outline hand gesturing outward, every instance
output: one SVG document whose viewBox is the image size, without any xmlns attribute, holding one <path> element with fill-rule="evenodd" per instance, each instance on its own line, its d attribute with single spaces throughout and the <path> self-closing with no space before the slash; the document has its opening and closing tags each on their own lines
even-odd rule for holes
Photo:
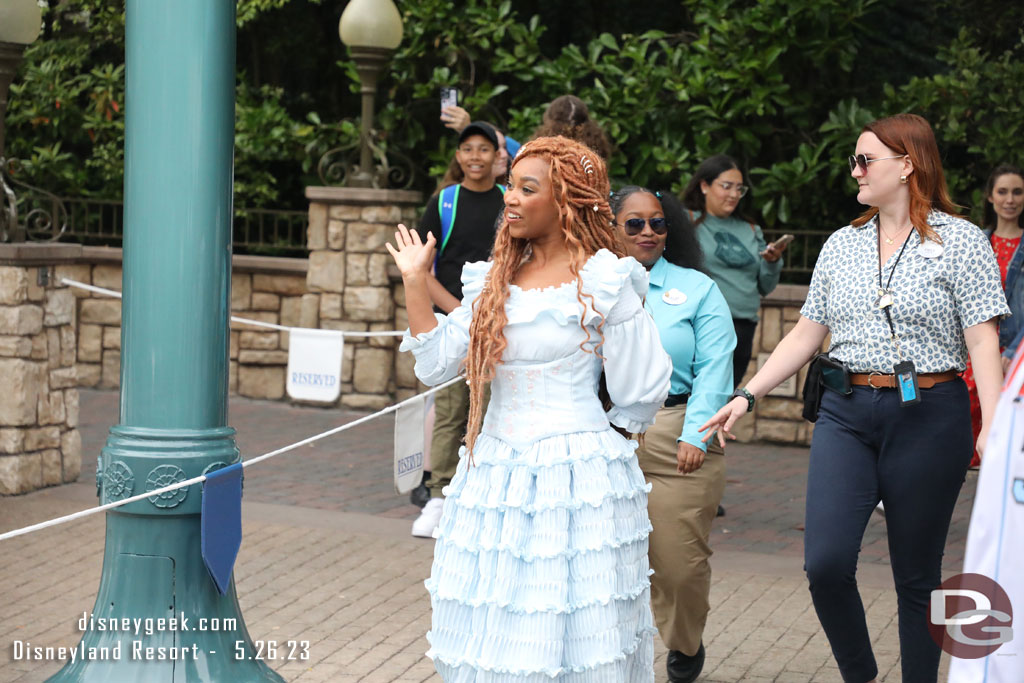
<svg viewBox="0 0 1024 683">
<path fill-rule="evenodd" d="M 424 276 L 429 272 L 436 240 L 432 234 L 428 232 L 426 242 L 422 241 L 416 231 L 411 231 L 403 224 L 399 224 L 395 236 L 396 248 L 389 243 L 385 245 L 393 257 L 404 279 L 411 277 Z"/>
<path fill-rule="evenodd" d="M 731 434 L 731 429 L 735 422 L 747 412 L 747 400 L 742 398 L 735 398 L 728 403 L 697 430 L 701 432 L 708 432 L 700 439 L 707 443 L 717 433 L 720 445 L 724 448 L 726 443 L 726 438 L 735 439 L 735 435 Z"/>
</svg>

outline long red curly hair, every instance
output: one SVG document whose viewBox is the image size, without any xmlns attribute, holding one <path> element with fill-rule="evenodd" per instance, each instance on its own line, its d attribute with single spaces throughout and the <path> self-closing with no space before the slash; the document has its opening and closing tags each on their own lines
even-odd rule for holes
<svg viewBox="0 0 1024 683">
<path fill-rule="evenodd" d="M 863 128 L 862 133 L 873 132 L 883 144 L 897 154 L 909 156 L 913 164 L 913 171 L 907 178 L 910 196 L 909 217 L 913 225 L 918 231 L 921 242 L 927 239 L 941 243 L 940 238 L 926 221 L 932 208 L 957 217 L 956 205 L 950 199 L 941 161 L 941 157 L 932 128 L 928 121 L 919 115 L 904 113 L 879 119 L 868 124 Z M 867 223 L 878 213 L 878 207 L 872 207 L 852 221 L 852 225 L 858 227 Z"/>
<path fill-rule="evenodd" d="M 605 163 L 599 155 L 585 145 L 561 136 L 537 138 L 521 147 L 511 167 L 532 156 L 543 159 L 549 166 L 548 178 L 558 210 L 560 227 L 569 256 L 569 268 L 576 280 L 578 301 L 585 311 L 584 296 L 593 304 L 593 296 L 583 292 L 579 272 L 586 261 L 600 249 L 607 249 L 619 257 L 627 255 L 621 239 L 612 226 L 614 218 L 608 203 L 609 183 Z M 475 301 L 467 356 L 465 364 L 470 393 L 470 407 L 465 442 L 470 458 L 481 427 L 485 384 L 493 378 L 507 344 L 503 333 L 507 320 L 505 305 L 509 295 L 509 286 L 530 254 L 530 240 L 511 237 L 507 220 L 503 220 L 496 235 L 492 256 L 492 266 L 482 291 Z M 588 337 L 580 346 L 586 351 L 597 352 L 585 346 L 590 339 L 581 315 L 580 323 Z M 603 341 L 602 329 L 604 320 L 602 315 L 597 331 Z"/>
</svg>

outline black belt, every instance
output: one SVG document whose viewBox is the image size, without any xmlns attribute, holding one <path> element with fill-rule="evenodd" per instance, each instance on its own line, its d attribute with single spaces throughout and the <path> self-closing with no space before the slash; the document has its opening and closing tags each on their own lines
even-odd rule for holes
<svg viewBox="0 0 1024 683">
<path fill-rule="evenodd" d="M 673 395 L 669 394 L 665 400 L 664 407 L 668 408 L 686 404 L 690 396 L 689 394 L 677 394 Z"/>
</svg>

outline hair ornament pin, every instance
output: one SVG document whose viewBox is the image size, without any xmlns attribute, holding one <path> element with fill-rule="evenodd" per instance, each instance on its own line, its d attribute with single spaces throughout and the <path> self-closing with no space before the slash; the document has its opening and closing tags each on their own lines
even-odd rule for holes
<svg viewBox="0 0 1024 683">
<path fill-rule="evenodd" d="M 599 207 L 597 203 L 595 203 L 592 208 L 594 212 L 598 212 L 599 211 Z"/>
<path fill-rule="evenodd" d="M 593 163 L 586 155 L 582 155 L 580 161 L 582 166 L 586 174 L 593 174 Z"/>
<path fill-rule="evenodd" d="M 662 193 L 659 191 L 655 191 L 654 195 L 655 195 L 656 198 L 660 200 L 662 197 Z"/>
</svg>

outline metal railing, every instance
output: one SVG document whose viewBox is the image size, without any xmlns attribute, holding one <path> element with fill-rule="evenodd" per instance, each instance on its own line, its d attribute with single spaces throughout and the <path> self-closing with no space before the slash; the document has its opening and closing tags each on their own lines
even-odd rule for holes
<svg viewBox="0 0 1024 683">
<path fill-rule="evenodd" d="M 794 239 L 788 247 L 784 255 L 784 264 L 780 281 L 789 284 L 809 284 L 811 275 L 821 249 L 827 239 L 832 233 L 810 230 L 785 229 L 776 231 L 765 231 L 765 239 L 769 242 L 776 240 L 784 234 L 794 234 Z"/>
<path fill-rule="evenodd" d="M 306 211 L 236 208 L 233 227 L 234 253 L 244 254 L 302 257 L 307 256 L 306 235 L 308 216 Z M 123 233 L 123 206 L 120 201 L 76 198 L 61 198 L 67 209 L 67 228 L 59 239 L 89 245 L 120 246 Z M 830 233 L 811 230 L 786 229 L 765 232 L 767 241 L 773 241 L 785 233 L 793 234 L 795 238 L 786 251 L 781 282 L 795 284 L 807 284 L 821 248 Z"/>
<path fill-rule="evenodd" d="M 233 223 L 233 241 L 235 253 L 257 255 L 303 257 L 308 255 L 306 244 L 307 212 L 300 211 L 236 208 Z M 123 231 L 123 203 L 115 200 L 72 198 L 61 198 L 67 210 L 67 228 L 59 239 L 63 241 L 99 246 L 121 246 Z"/>
</svg>

